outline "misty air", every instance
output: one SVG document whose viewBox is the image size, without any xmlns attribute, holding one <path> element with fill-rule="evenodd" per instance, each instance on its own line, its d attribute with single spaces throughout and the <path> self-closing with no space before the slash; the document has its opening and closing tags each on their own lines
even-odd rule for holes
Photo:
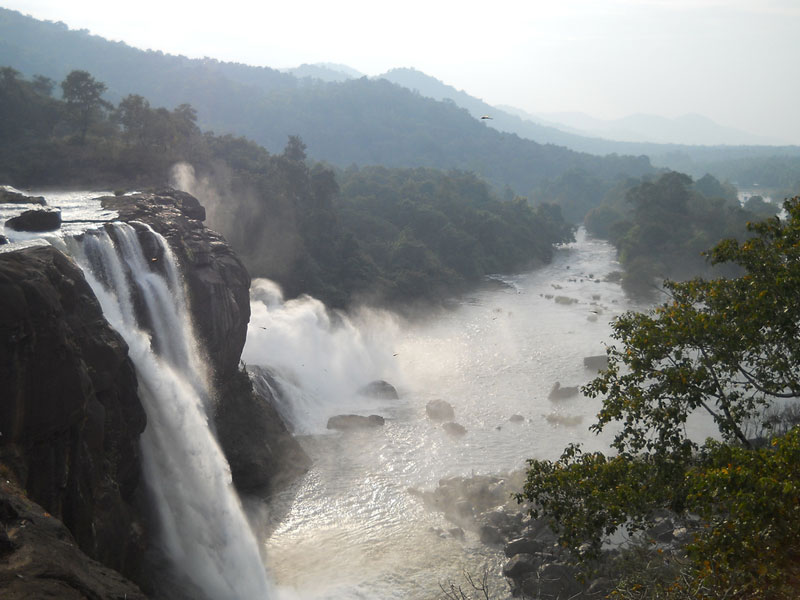
<svg viewBox="0 0 800 600">
<path fill-rule="evenodd" d="M 792 600 L 800 594 L 800 304 L 800 121 L 796 118 L 797 78 L 786 74 L 800 59 L 795 40 L 800 10 L 788 0 L 671 2 L 612 0 L 545 3 L 363 5 L 353 2 L 258 7 L 235 0 L 224 6 L 144 0 L 134 6 L 48 0 L 4 0 L 0 13 L 0 597 L 14 600 L 45 598 L 108 600 L 593 600 Z"/>
</svg>

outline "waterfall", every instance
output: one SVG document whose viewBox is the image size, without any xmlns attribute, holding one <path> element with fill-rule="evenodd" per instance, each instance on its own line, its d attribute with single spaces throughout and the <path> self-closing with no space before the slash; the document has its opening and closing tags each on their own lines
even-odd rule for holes
<svg viewBox="0 0 800 600">
<path fill-rule="evenodd" d="M 197 345 L 191 326 L 182 285 L 174 256 L 163 238 L 151 230 L 150 234 L 160 247 L 163 275 L 153 270 L 143 254 L 136 231 L 129 224 L 115 223 L 108 226 L 113 236 L 103 229 L 87 231 L 81 240 L 68 240 L 68 245 L 99 300 L 106 318 L 125 340 L 136 369 L 140 395 L 149 421 L 141 439 L 144 475 L 159 517 L 161 542 L 176 571 L 196 585 L 211 599 L 265 599 L 275 596 L 259 553 L 258 543 L 248 523 L 232 484 L 229 466 L 209 427 L 209 392 L 202 360 L 198 356 Z"/>
<path fill-rule="evenodd" d="M 368 414 L 379 410 L 386 402 L 359 395 L 358 389 L 376 379 L 389 379 L 396 384 L 400 379 L 391 348 L 399 330 L 398 319 L 386 312 L 363 309 L 346 315 L 331 313 L 321 301 L 306 296 L 286 301 L 275 282 L 264 279 L 254 279 L 251 284 L 251 316 L 242 359 L 249 366 L 257 386 L 268 383 L 254 366 L 265 367 L 281 388 L 276 408 L 298 434 L 325 432 L 328 417 L 344 413 Z"/>
</svg>

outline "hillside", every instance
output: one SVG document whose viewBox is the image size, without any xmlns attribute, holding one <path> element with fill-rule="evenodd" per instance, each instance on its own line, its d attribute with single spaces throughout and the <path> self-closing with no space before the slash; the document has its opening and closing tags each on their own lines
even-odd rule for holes
<svg viewBox="0 0 800 600">
<path fill-rule="evenodd" d="M 131 93 L 142 94 L 155 105 L 174 106 L 188 102 L 197 110 L 199 126 L 220 133 L 244 134 L 273 152 L 282 150 L 288 135 L 300 135 L 314 152 L 312 157 L 340 166 L 378 164 L 399 167 L 429 167 L 466 170 L 480 175 L 499 188 L 509 185 L 515 192 L 527 195 L 546 180 L 556 178 L 569 170 L 579 169 L 608 181 L 624 175 L 640 176 L 654 171 L 646 157 L 600 157 L 542 144 L 494 130 L 451 103 L 435 101 L 383 80 L 358 79 L 341 82 L 325 82 L 302 79 L 264 67 L 252 67 L 206 59 L 194 59 L 135 49 L 122 43 L 108 41 L 84 31 L 71 31 L 62 23 L 43 22 L 0 8 L 0 65 L 10 66 L 29 76 L 40 74 L 60 82 L 71 69 L 84 69 L 108 86 L 107 98 L 114 102 Z"/>
<path fill-rule="evenodd" d="M 654 166 L 685 172 L 698 179 L 708 172 L 721 179 L 727 179 L 745 187 L 757 185 L 776 188 L 790 188 L 799 181 L 797 175 L 800 170 L 800 146 L 736 145 L 697 145 L 628 141 L 619 141 L 623 136 L 613 137 L 625 130 L 647 130 L 653 132 L 653 140 L 660 136 L 665 138 L 679 128 L 688 135 L 692 132 L 716 135 L 722 139 L 732 139 L 735 133 L 724 129 L 707 119 L 690 115 L 677 119 L 668 119 L 639 115 L 613 121 L 602 121 L 585 117 L 581 121 L 571 114 L 572 120 L 583 126 L 583 131 L 556 123 L 560 115 L 546 119 L 509 106 L 493 106 L 420 71 L 408 68 L 391 69 L 380 77 L 431 98 L 450 101 L 467 110 L 476 118 L 486 114 L 493 118 L 487 123 L 497 130 L 514 134 L 543 143 L 560 145 L 576 151 L 599 155 L 617 154 L 649 157 Z"/>
</svg>

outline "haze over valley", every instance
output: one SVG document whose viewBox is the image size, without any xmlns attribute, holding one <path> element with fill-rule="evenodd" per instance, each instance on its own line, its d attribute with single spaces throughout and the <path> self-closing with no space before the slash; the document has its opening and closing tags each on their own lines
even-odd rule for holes
<svg viewBox="0 0 800 600">
<path fill-rule="evenodd" d="M 563 3 L 316 3 L 265 5 L 143 1 L 119 5 L 82 0 L 6 0 L 0 8 L 0 541 L 0 596 L 11 600 L 48 597 L 102 600 L 471 600 L 627 598 L 633 600 L 792 600 L 798 596 L 800 460 L 800 120 L 796 116 L 799 8 L 787 0 L 579 0 Z"/>
</svg>

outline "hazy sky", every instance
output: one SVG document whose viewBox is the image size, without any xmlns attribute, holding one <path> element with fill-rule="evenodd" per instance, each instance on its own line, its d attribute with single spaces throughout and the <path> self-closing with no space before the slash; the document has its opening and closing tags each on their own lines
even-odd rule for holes
<svg viewBox="0 0 800 600">
<path fill-rule="evenodd" d="M 696 112 L 729 126 L 787 143 L 800 144 L 800 35 L 800 0 L 593 0 L 461 1 L 299 0 L 266 1 L 144 0 L 117 2 L 106 0 L 0 0 L 0 5 L 43 19 L 53 20 L 138 47 L 195 57 L 204 56 L 278 68 L 317 62 L 343 63 L 372 76 L 395 67 L 413 67 L 493 104 L 509 104 L 535 113 L 578 111 L 602 118 L 614 118 L 640 112 L 673 117 Z"/>
</svg>

